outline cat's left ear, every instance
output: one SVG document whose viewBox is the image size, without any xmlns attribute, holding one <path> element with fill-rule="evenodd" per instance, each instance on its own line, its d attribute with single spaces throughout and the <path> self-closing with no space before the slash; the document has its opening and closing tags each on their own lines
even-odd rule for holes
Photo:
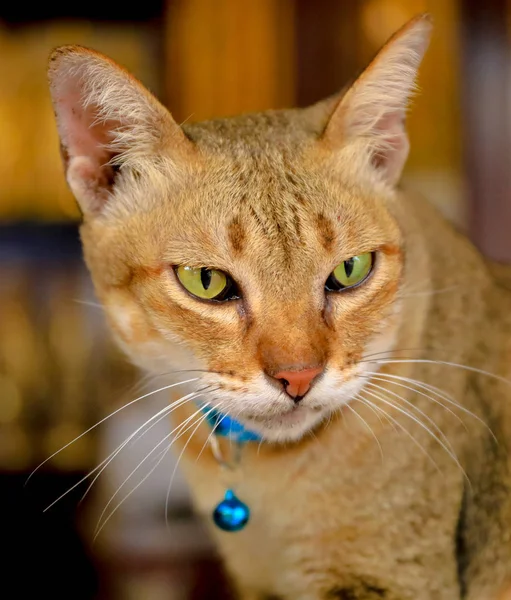
<svg viewBox="0 0 511 600">
<path fill-rule="evenodd" d="M 98 216 L 114 198 L 119 169 L 130 168 L 140 172 L 164 159 L 172 166 L 168 171 L 177 173 L 182 165 L 187 162 L 196 149 L 166 109 L 130 74 L 108 58 L 92 50 L 76 46 L 65 46 L 55 50 L 51 55 L 48 73 L 52 100 L 55 111 L 67 181 L 81 208 L 85 218 Z"/>
<path fill-rule="evenodd" d="M 420 15 L 408 23 L 393 36 L 380 51 L 376 57 L 340 100 L 328 122 L 322 139 L 330 148 L 335 149 L 353 143 L 353 152 L 362 154 L 372 168 L 377 169 L 387 183 L 393 185 L 398 182 L 408 155 L 409 145 L 404 123 L 407 106 L 414 89 L 418 69 L 428 45 L 432 26 L 431 18 L 427 15 Z"/>
</svg>

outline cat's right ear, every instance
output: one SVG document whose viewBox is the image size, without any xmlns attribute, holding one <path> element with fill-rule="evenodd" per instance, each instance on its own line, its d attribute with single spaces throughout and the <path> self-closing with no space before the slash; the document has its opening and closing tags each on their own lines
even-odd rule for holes
<svg viewBox="0 0 511 600">
<path fill-rule="evenodd" d="M 321 140 L 330 149 L 349 148 L 351 162 L 357 164 L 359 168 L 376 172 L 387 184 L 394 185 L 398 182 L 408 154 L 409 144 L 405 126 L 405 119 L 408 102 L 414 91 L 418 69 L 428 45 L 432 26 L 431 18 L 425 14 L 412 19 L 389 40 L 366 69 L 341 98 L 329 119 Z"/>
<path fill-rule="evenodd" d="M 61 144 L 62 155 L 68 183 L 81 208 L 85 218 L 98 215 L 112 196 L 119 169 L 132 167 L 140 170 L 158 153 L 163 154 L 178 170 L 180 161 L 185 161 L 194 151 L 194 146 L 168 112 L 137 80 L 107 57 L 88 49 L 75 46 L 65 46 L 57 49 L 51 54 L 48 73 L 51 93 Z"/>
</svg>

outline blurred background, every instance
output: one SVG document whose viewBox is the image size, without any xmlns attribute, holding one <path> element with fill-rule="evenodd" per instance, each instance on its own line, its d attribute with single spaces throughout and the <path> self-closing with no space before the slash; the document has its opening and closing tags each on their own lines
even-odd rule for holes
<svg viewBox="0 0 511 600">
<path fill-rule="evenodd" d="M 121 5 L 93 0 L 86 3 L 2 3 L 0 10 L 0 395 L 0 516 L 4 554 L 1 586 L 15 585 L 19 599 L 46 592 L 53 598 L 173 600 L 228 597 L 219 565 L 203 526 L 193 517 L 184 481 L 176 481 L 168 510 L 164 499 L 174 459 L 170 458 L 124 503 L 93 545 L 91 533 L 110 495 L 167 430 L 165 424 L 119 454 L 81 503 L 87 485 L 80 484 L 48 511 L 42 510 L 78 482 L 155 410 L 155 404 L 133 405 L 43 464 L 26 485 L 27 477 L 39 464 L 117 407 L 152 389 L 113 347 L 80 256 L 77 207 L 65 185 L 45 75 L 48 52 L 55 46 L 72 43 L 97 48 L 128 68 L 170 108 L 178 123 L 250 111 L 312 103 L 342 88 L 372 57 L 380 45 L 410 17 L 427 9 L 435 19 L 434 37 L 420 74 L 421 95 L 415 100 L 408 124 L 412 148 L 403 183 L 424 193 L 491 258 L 511 261 L 511 105 L 509 101 L 511 67 L 509 38 L 511 3 L 505 0 L 267 0 L 153 0 Z M 148 467 L 126 485 L 120 499 L 147 473 Z"/>
</svg>

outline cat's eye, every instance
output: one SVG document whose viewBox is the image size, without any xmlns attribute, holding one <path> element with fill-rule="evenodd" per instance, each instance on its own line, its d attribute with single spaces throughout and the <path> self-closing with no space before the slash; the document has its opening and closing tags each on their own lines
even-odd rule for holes
<svg viewBox="0 0 511 600">
<path fill-rule="evenodd" d="M 340 291 L 345 289 L 352 288 L 362 283 L 370 275 L 374 262 L 374 253 L 365 253 L 353 257 L 340 263 L 331 274 L 326 282 L 325 287 L 328 291 Z"/>
<path fill-rule="evenodd" d="M 233 280 L 225 272 L 218 270 L 204 267 L 198 268 L 187 266 L 179 266 L 174 269 L 178 279 L 182 286 L 192 295 L 204 300 L 221 301 L 231 300 L 239 298 L 239 293 Z"/>
</svg>

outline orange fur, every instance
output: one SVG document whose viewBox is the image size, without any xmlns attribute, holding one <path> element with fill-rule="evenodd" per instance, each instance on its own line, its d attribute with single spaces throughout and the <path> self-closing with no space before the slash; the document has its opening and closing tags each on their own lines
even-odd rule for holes
<svg viewBox="0 0 511 600">
<path fill-rule="evenodd" d="M 198 424 L 193 436 L 183 436 L 184 462 L 198 509 L 207 518 L 226 486 L 236 482 L 239 495 L 251 505 L 254 517 L 246 529 L 236 534 L 213 532 L 242 598 L 401 600 L 495 600 L 511 579 L 510 388 L 501 379 L 446 364 L 455 362 L 503 377 L 510 376 L 511 296 L 500 271 L 497 276 L 467 240 L 447 225 L 427 203 L 395 188 L 409 147 L 402 121 L 431 26 L 428 17 L 416 18 L 393 37 L 353 87 L 337 97 L 303 110 L 275 111 L 178 127 L 168 112 L 123 70 L 94 52 L 70 46 L 56 52 L 50 70 L 50 83 L 63 145 L 67 177 L 85 216 L 81 231 L 85 258 L 116 338 L 134 362 L 156 373 L 193 369 L 202 400 L 238 418 L 266 439 L 259 449 L 248 444 L 240 467 L 227 481 L 208 450 L 196 461 L 210 430 Z M 212 267 L 228 273 L 238 284 L 242 298 L 218 304 L 193 298 L 178 281 L 173 266 Z M 325 282 L 339 263 L 366 252 L 376 253 L 374 271 L 361 286 L 339 293 L 325 291 Z M 277 371 L 319 367 L 325 369 L 297 408 L 272 377 Z M 181 423 L 195 410 L 189 403 L 175 410 L 173 419 Z M 223 454 L 229 455 L 229 443 L 220 443 Z M 497 447 L 484 423 L 498 437 Z"/>
</svg>

